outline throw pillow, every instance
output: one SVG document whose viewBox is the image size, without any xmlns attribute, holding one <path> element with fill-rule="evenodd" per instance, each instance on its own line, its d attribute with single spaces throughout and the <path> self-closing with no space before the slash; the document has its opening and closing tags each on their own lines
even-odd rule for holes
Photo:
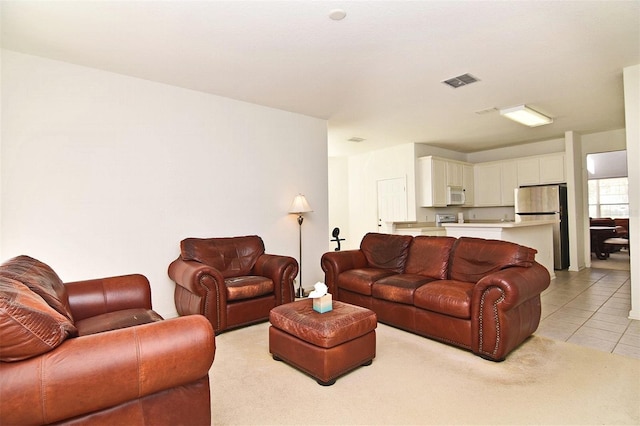
<svg viewBox="0 0 640 426">
<path fill-rule="evenodd" d="M 59 277 L 52 268 L 40 261 L 25 255 L 21 255 L 9 260 L 0 266 L 0 276 L 14 279 L 21 282 L 30 288 L 34 292 L 40 296 L 54 309 L 61 314 L 65 316 L 73 323 L 73 318 L 68 301 L 68 296 L 64 285 Z"/>
<path fill-rule="evenodd" d="M 6 362 L 22 360 L 48 352 L 61 344 L 67 337 L 75 335 L 77 331 L 74 325 L 65 317 L 52 308 L 39 296 L 22 283 L 13 279 L 0 276 L 0 361 Z"/>
</svg>

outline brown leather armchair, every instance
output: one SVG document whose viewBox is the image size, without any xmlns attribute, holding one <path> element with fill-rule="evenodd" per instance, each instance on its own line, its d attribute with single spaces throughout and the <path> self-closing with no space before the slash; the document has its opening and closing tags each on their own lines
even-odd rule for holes
<svg viewBox="0 0 640 426">
<path fill-rule="evenodd" d="M 152 310 L 149 281 L 143 275 L 130 275 L 63 284 L 57 275 L 45 264 L 27 256 L 19 256 L 0 265 L 0 424 L 6 425 L 51 424 L 210 425 L 211 410 L 208 372 L 214 359 L 215 338 L 210 324 L 202 315 L 164 320 Z"/>
<path fill-rule="evenodd" d="M 298 272 L 298 263 L 293 257 L 265 254 L 264 242 L 258 235 L 226 238 L 188 238 L 180 242 L 181 254 L 168 268 L 169 277 L 176 283 L 174 296 L 176 308 L 180 315 L 202 314 L 210 321 L 216 334 L 226 330 L 268 320 L 270 311 L 273 307 L 294 301 L 295 296 L 293 281 Z"/>
</svg>

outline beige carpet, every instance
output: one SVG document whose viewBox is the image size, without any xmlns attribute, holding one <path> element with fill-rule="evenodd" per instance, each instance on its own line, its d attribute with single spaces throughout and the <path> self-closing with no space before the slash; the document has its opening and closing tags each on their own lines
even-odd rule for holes
<svg viewBox="0 0 640 426">
<path fill-rule="evenodd" d="M 607 425 L 640 424 L 640 360 L 625 357 L 535 336 L 528 340 L 502 363 L 487 361 L 467 352 L 380 324 L 377 329 L 377 355 L 372 365 L 360 368 L 338 379 L 335 385 L 328 387 L 319 386 L 315 380 L 284 363 L 273 360 L 268 351 L 268 322 L 225 333 L 216 337 L 216 357 L 210 373 L 212 400 L 212 420 L 215 425 L 326 424 L 372 425 L 377 424 L 484 424 L 488 425 L 505 424 L 603 424 Z"/>
</svg>

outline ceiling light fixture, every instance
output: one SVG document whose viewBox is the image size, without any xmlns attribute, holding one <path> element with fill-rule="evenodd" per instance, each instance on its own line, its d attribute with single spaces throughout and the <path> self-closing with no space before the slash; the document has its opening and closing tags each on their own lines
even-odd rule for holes
<svg viewBox="0 0 640 426">
<path fill-rule="evenodd" d="M 531 127 L 535 127 L 552 123 L 553 119 L 530 108 L 525 105 L 521 105 L 500 110 L 501 115 L 519 123 Z"/>
</svg>

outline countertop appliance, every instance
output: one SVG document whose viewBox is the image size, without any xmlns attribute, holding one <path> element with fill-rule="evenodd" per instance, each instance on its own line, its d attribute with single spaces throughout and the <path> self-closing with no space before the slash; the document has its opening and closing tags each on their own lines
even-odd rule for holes
<svg viewBox="0 0 640 426">
<path fill-rule="evenodd" d="M 436 226 L 442 226 L 442 223 L 455 223 L 457 222 L 457 218 L 455 214 L 436 214 Z"/>
<path fill-rule="evenodd" d="M 567 269 L 569 266 L 569 244 L 568 221 L 567 198 L 567 189 L 565 184 L 558 185 L 530 186 L 516 189 L 515 196 L 515 216 L 516 222 L 535 220 L 557 219 L 558 223 L 553 225 L 554 269 L 559 270 Z"/>
</svg>

